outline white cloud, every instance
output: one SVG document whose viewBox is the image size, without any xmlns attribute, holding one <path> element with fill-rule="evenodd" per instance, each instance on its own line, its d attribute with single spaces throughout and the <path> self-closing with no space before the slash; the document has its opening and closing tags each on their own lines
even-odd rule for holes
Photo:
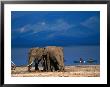
<svg viewBox="0 0 110 87">
<path fill-rule="evenodd" d="M 95 27 L 98 23 L 99 22 L 98 18 L 99 17 L 93 16 L 83 22 L 79 23 L 82 25 L 86 27 L 91 29 Z"/>
<path fill-rule="evenodd" d="M 12 29 L 12 32 L 14 33 L 18 32 L 16 33 L 25 33 L 29 31 L 30 31 L 30 25 L 28 24 L 20 28 L 16 29 Z"/>
<path fill-rule="evenodd" d="M 42 26 L 46 25 L 46 22 L 42 22 L 41 24 Z"/>
<path fill-rule="evenodd" d="M 22 33 L 25 32 L 25 28 L 24 27 L 20 29 L 21 34 Z"/>
<path fill-rule="evenodd" d="M 75 26 L 74 24 L 69 24 L 69 23 L 65 21 L 60 19 L 60 21 L 58 18 L 58 20 L 51 23 L 46 23 L 45 21 L 34 24 L 29 26 L 28 28 L 30 28 L 34 35 L 34 33 L 36 33 L 44 31 L 52 31 L 59 32 L 63 32 Z"/>
<path fill-rule="evenodd" d="M 63 20 L 64 19 L 58 19 L 51 27 L 50 29 L 54 31 L 62 31 L 62 32 L 66 31 L 74 26 L 73 24 L 69 24 L 68 22 Z"/>
<path fill-rule="evenodd" d="M 15 28 L 13 32 L 18 32 L 22 35 L 20 36 L 23 37 L 31 36 L 34 35 L 32 36 L 39 34 L 39 32 L 51 31 L 51 35 L 50 33 L 47 37 L 49 38 L 50 37 L 51 38 L 57 36 L 55 35 L 59 35 L 63 34 L 61 35 L 68 33 L 65 31 L 67 31 L 72 28 L 76 26 L 73 24 L 71 24 L 66 21 L 62 19 L 58 19 L 55 21 L 53 21 L 50 23 L 43 21 L 33 24 L 28 24 L 20 28 L 15 30 Z"/>
</svg>

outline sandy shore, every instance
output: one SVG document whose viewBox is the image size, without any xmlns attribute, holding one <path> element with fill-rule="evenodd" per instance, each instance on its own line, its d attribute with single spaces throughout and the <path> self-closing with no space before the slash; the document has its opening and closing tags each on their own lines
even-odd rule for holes
<svg viewBox="0 0 110 87">
<path fill-rule="evenodd" d="M 33 72 L 28 72 L 27 69 L 27 67 L 16 67 L 16 69 L 11 71 L 11 76 L 14 77 L 99 77 L 100 75 L 100 65 L 77 65 L 75 66 L 65 66 L 65 71 L 63 72 L 56 72 L 58 71 L 52 72 L 45 72 L 41 71 L 43 69 L 41 68 L 40 67 L 41 70 L 39 71 L 35 71 L 33 66 L 32 71 Z"/>
</svg>

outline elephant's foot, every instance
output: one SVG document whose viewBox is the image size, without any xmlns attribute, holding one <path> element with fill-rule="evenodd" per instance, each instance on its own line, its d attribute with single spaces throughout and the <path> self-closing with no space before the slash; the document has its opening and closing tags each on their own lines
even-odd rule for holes
<svg viewBox="0 0 110 87">
<path fill-rule="evenodd" d="M 51 72 L 51 70 L 42 70 L 45 72 Z"/>
<path fill-rule="evenodd" d="M 47 72 L 51 72 L 51 70 L 47 70 Z"/>
<path fill-rule="evenodd" d="M 43 72 L 45 72 L 45 70 L 40 70 Z"/>
<path fill-rule="evenodd" d="M 35 71 L 39 71 L 39 69 L 35 69 Z"/>
<path fill-rule="evenodd" d="M 61 71 L 61 72 L 65 72 L 67 70 L 64 69 L 62 70 Z"/>
<path fill-rule="evenodd" d="M 35 72 L 42 72 L 39 70 L 35 70 Z"/>
<path fill-rule="evenodd" d="M 35 67 L 36 72 L 38 70 L 40 69 L 37 67 Z"/>
<path fill-rule="evenodd" d="M 27 71 L 30 72 L 31 72 L 31 70 Z"/>
</svg>

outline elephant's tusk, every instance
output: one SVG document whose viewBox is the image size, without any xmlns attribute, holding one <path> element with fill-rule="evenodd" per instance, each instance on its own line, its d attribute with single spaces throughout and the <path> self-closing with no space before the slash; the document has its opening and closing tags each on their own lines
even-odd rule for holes
<svg viewBox="0 0 110 87">
<path fill-rule="evenodd" d="M 15 63 L 11 61 L 12 64 L 15 65 Z"/>
<path fill-rule="evenodd" d="M 28 67 L 32 65 L 33 64 L 33 60 L 28 66 L 27 64 Z"/>
<path fill-rule="evenodd" d="M 27 65 L 27 67 L 31 66 L 29 65 L 31 64 Z"/>
</svg>

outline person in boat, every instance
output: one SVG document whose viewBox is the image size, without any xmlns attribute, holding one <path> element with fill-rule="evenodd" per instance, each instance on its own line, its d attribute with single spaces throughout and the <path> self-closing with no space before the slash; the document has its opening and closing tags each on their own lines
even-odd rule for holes
<svg viewBox="0 0 110 87">
<path fill-rule="evenodd" d="M 80 64 L 82 64 L 84 62 L 82 58 L 80 58 Z"/>
</svg>

